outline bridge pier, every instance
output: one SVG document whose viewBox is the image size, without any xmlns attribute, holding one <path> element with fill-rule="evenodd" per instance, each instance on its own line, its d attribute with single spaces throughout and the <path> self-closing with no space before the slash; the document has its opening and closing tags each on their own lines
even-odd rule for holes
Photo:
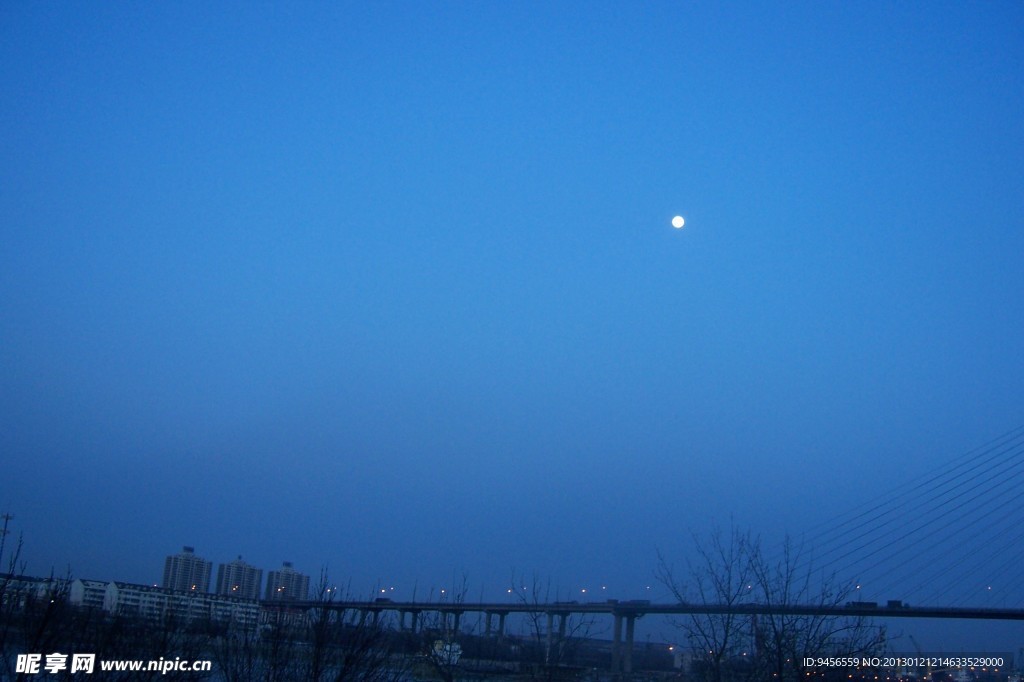
<svg viewBox="0 0 1024 682">
<path fill-rule="evenodd" d="M 418 610 L 411 610 L 405 609 L 399 611 L 399 617 L 398 621 L 399 631 L 403 632 L 407 630 L 406 625 L 406 614 L 410 614 L 410 624 L 409 629 L 412 633 L 416 633 L 417 631 L 418 616 L 419 612 Z"/>
<path fill-rule="evenodd" d="M 624 664 L 624 672 L 627 677 L 632 674 L 634 634 L 634 629 L 636 616 L 630 615 L 626 617 L 626 640 Z"/>
<path fill-rule="evenodd" d="M 458 633 L 460 626 L 460 618 L 463 611 L 441 610 L 439 612 L 441 623 L 441 629 L 452 637 Z M 449 616 L 451 616 L 451 626 L 449 629 Z"/>
<path fill-rule="evenodd" d="M 566 635 L 567 621 L 570 614 L 566 613 L 562 613 L 546 612 L 547 620 L 545 654 L 545 665 L 551 665 L 551 653 L 556 644 L 554 640 L 555 634 L 555 628 L 554 619 L 557 614 L 558 618 L 557 637 L 557 661 L 561 662 L 564 649 L 564 643 Z"/>
<path fill-rule="evenodd" d="M 622 616 L 617 613 L 613 613 L 613 628 L 612 655 L 611 672 L 615 674 L 619 673 L 621 669 L 622 641 Z"/>
<path fill-rule="evenodd" d="M 632 673 L 635 621 L 638 616 L 632 614 L 626 615 L 619 613 L 613 613 L 614 624 L 613 629 L 612 658 L 611 672 L 614 674 L 623 673 L 628 676 Z M 625 644 L 622 640 L 623 618 L 626 622 L 625 633 Z"/>
<path fill-rule="evenodd" d="M 503 639 L 504 633 L 506 612 L 486 611 L 485 614 L 485 636 L 489 638 L 492 634 L 493 626 L 493 616 L 498 614 L 498 627 L 496 636 L 499 641 Z"/>
<path fill-rule="evenodd" d="M 558 660 L 561 664 L 563 657 L 568 614 L 563 613 L 559 615 L 558 640 Z"/>
</svg>

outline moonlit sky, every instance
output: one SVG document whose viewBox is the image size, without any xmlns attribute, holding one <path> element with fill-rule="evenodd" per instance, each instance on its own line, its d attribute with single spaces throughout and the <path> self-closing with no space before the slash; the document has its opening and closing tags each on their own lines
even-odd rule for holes
<svg viewBox="0 0 1024 682">
<path fill-rule="evenodd" d="M 567 591 L 604 584 L 614 596 L 637 596 L 652 582 L 658 551 L 684 559 L 692 531 L 733 523 L 764 535 L 796 533 L 1024 423 L 1024 5 L 1017 3 L 239 3 L 6 3 L 0 5 L 0 336 L 0 504 L 24 539 L 29 574 L 69 567 L 79 577 L 157 582 L 166 556 L 189 544 L 216 565 L 238 556 L 269 571 L 286 559 L 313 576 L 324 566 L 358 592 L 385 583 L 404 599 L 465 577 L 473 592 L 503 592 L 513 572 L 540 575 Z"/>
</svg>

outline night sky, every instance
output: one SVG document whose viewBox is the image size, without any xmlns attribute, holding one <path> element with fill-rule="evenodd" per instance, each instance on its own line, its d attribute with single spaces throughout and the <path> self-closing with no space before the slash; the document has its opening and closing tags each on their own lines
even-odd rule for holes
<svg viewBox="0 0 1024 682">
<path fill-rule="evenodd" d="M 694 532 L 734 524 L 773 539 L 852 509 L 1024 423 L 1024 4 L 986 3 L 229 3 L 0 3 L 0 510 L 12 513 L 29 575 L 70 568 L 76 577 L 158 582 L 165 557 L 188 545 L 215 564 L 240 556 L 269 571 L 286 560 L 315 577 L 323 566 L 359 594 L 385 584 L 403 599 L 466 579 L 473 595 L 503 593 L 514 573 L 537 575 L 567 593 L 605 585 L 608 596 L 641 597 L 653 583 L 658 551 L 685 562 Z"/>
</svg>

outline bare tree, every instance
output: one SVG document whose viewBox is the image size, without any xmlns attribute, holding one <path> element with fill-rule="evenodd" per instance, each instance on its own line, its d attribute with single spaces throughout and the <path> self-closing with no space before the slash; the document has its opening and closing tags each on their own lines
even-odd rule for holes
<svg viewBox="0 0 1024 682">
<path fill-rule="evenodd" d="M 444 682 L 452 682 L 458 669 L 462 650 L 460 638 L 470 630 L 468 623 L 463 623 L 460 610 L 456 608 L 449 612 L 442 609 L 435 612 L 432 617 L 425 618 L 419 639 L 419 659 L 425 664 L 425 668 Z M 452 586 L 441 590 L 437 600 L 457 607 L 465 602 L 468 591 L 468 577 L 464 572 L 460 577 L 453 577 Z M 434 595 L 432 591 L 427 601 L 434 601 Z"/>
<path fill-rule="evenodd" d="M 69 590 L 71 579 L 69 570 L 64 579 L 57 579 L 51 571 L 50 576 L 26 594 L 20 613 L 18 627 L 22 636 L 22 645 L 27 652 L 50 652 L 59 651 L 68 644 L 72 633 L 72 622 L 70 617 Z"/>
<path fill-rule="evenodd" d="M 48 578 L 42 579 L 25 576 L 26 562 L 22 560 L 23 538 L 20 534 L 8 556 L 7 537 L 9 530 L 9 522 L 14 516 L 5 513 L 1 517 L 4 523 L 0 533 L 0 566 L 6 558 L 6 572 L 0 575 L 0 658 L 0 678 L 15 679 L 17 654 L 55 652 L 66 647 L 72 636 L 71 607 L 69 603 L 70 568 L 63 578 L 58 578 L 52 570 Z"/>
<path fill-rule="evenodd" d="M 17 543 L 7 560 L 7 571 L 0 576 L 0 656 L 4 657 L 1 664 L 7 669 L 8 677 L 13 679 L 13 670 L 9 669 L 12 664 L 12 657 L 10 648 L 13 644 L 12 640 L 17 634 L 16 626 L 20 613 L 23 596 L 20 589 L 16 576 L 24 571 L 24 564 L 19 565 L 20 557 L 23 545 L 23 539 L 19 536 Z M 12 517 L 8 514 L 3 514 L 4 521 L 3 528 L 0 532 L 0 567 L 3 566 L 4 554 L 9 521 Z"/>
<path fill-rule="evenodd" d="M 314 682 L 387 682 L 399 676 L 403 668 L 393 655 L 395 640 L 391 633 L 383 610 L 370 613 L 347 610 L 336 606 L 337 601 L 348 601 L 348 590 L 344 593 L 330 581 L 326 568 L 323 568 L 313 597 L 314 605 L 309 614 L 307 639 L 309 647 L 308 674 L 302 676 Z"/>
<path fill-rule="evenodd" d="M 757 552 L 758 540 L 732 526 L 727 536 L 717 527 L 706 540 L 693 534 L 697 558 L 689 562 L 685 583 L 660 553 L 656 578 L 671 591 L 678 603 L 715 604 L 733 606 L 752 601 L 754 584 L 753 559 Z M 695 614 L 672 621 L 683 633 L 691 648 L 696 666 L 707 681 L 720 682 L 727 680 L 748 679 L 752 676 L 750 657 L 752 653 L 752 622 L 749 616 L 727 612 L 720 614 Z"/>
<path fill-rule="evenodd" d="M 762 674 L 780 680 L 795 680 L 803 677 L 802 660 L 806 657 L 834 655 L 854 656 L 871 653 L 884 646 L 884 629 L 872 626 L 862 617 L 852 618 L 784 613 L 780 609 L 758 618 L 756 633 L 758 667 Z M 796 605 L 831 607 L 841 606 L 850 598 L 851 587 L 838 584 L 834 575 L 817 575 L 811 562 L 802 560 L 802 553 L 787 536 L 778 559 L 772 561 L 767 559 L 759 547 L 751 563 L 760 601 L 770 607 L 786 607 Z"/>
<path fill-rule="evenodd" d="M 259 678 L 267 682 L 284 682 L 301 677 L 299 659 L 302 634 L 305 628 L 304 615 L 297 612 L 286 603 L 282 603 L 267 611 L 267 619 L 261 619 L 258 637 L 261 674 Z"/>
<path fill-rule="evenodd" d="M 803 678 L 802 660 L 806 657 L 868 654 L 884 647 L 884 629 L 872 626 L 862 618 L 792 614 L 789 606 L 836 607 L 846 603 L 851 591 L 838 584 L 834 577 L 818 574 L 787 537 L 777 558 L 768 560 L 759 541 L 733 527 L 726 539 L 720 530 L 713 531 L 707 540 L 694 536 L 698 560 L 689 564 L 688 583 L 680 581 L 663 557 L 659 555 L 658 578 L 669 588 L 680 603 L 712 604 L 726 607 L 757 603 L 766 607 L 769 613 L 755 617 L 733 613 L 728 609 L 722 614 L 692 615 L 677 622 L 694 651 L 695 659 L 705 678 L 715 682 L 758 679 L 795 680 Z"/>
<path fill-rule="evenodd" d="M 535 608 L 525 613 L 525 639 L 521 642 L 520 659 L 526 673 L 534 680 L 550 680 L 557 677 L 564 678 L 568 667 L 579 666 L 580 644 L 591 636 L 594 625 L 594 618 L 568 614 L 554 613 L 543 607 L 561 601 L 568 601 L 549 580 L 541 580 L 535 573 L 528 581 L 524 576 L 512 574 L 510 589 L 520 603 Z"/>
<path fill-rule="evenodd" d="M 268 679 L 261 638 L 261 631 L 258 624 L 229 622 L 212 637 L 211 646 L 214 658 L 226 682 L 243 682 Z"/>
</svg>

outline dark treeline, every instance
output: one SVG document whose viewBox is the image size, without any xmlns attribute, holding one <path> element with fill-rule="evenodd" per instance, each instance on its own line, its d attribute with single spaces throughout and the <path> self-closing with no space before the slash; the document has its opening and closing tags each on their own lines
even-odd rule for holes
<svg viewBox="0 0 1024 682">
<path fill-rule="evenodd" d="M 17 575 L 0 576 L 0 631 L 1 679 L 80 679 L 85 673 L 72 671 L 66 660 L 63 668 L 49 674 L 43 667 L 49 654 L 95 654 L 96 665 L 88 678 L 98 680 L 166 679 L 282 682 L 292 680 L 319 682 L 395 682 L 416 679 L 450 682 L 454 679 L 515 676 L 525 679 L 550 680 L 579 677 L 584 671 L 608 667 L 608 651 L 588 645 L 589 622 L 569 622 L 569 631 L 552 646 L 540 618 L 528 620 L 521 634 L 483 636 L 468 622 L 455 632 L 452 621 L 441 614 L 424 614 L 416 631 L 399 629 L 395 619 L 384 614 L 375 619 L 357 610 L 338 608 L 339 594 L 323 576 L 312 608 L 299 610 L 286 604 L 262 609 L 258 623 L 183 617 L 170 612 L 159 619 L 107 612 L 103 609 L 72 604 L 69 599 L 69 577 L 35 582 L 26 590 Z M 99 661 L 211 661 L 210 672 L 187 670 L 101 670 Z M 16 669 L 19 655 L 43 654 L 38 675 L 29 675 Z M 670 668 L 670 660 L 662 659 L 662 667 Z"/>
<path fill-rule="evenodd" d="M 169 610 L 158 619 L 71 604 L 69 576 L 36 581 L 27 589 L 18 544 L 9 560 L 9 570 L 0 580 L 0 681 L 40 678 L 18 670 L 19 656 L 61 654 L 95 654 L 96 666 L 88 677 L 95 680 L 204 679 L 225 681 L 396 682 L 514 677 L 545 682 L 578 678 L 603 679 L 610 675 L 612 654 L 606 631 L 597 631 L 593 618 L 576 615 L 565 620 L 554 637 L 542 605 L 559 599 L 549 582 L 512 575 L 513 592 L 523 603 L 539 605 L 535 613 L 522 615 L 515 631 L 484 636 L 478 624 L 456 624 L 442 613 L 423 612 L 415 630 L 398 627 L 397 618 L 384 611 L 375 615 L 339 606 L 347 600 L 324 571 L 312 591 L 313 607 L 300 610 L 286 604 L 262 607 L 258 621 L 187 617 Z M 799 616 L 694 615 L 674 620 L 681 644 L 674 650 L 637 643 L 632 660 L 634 675 L 718 682 L 806 679 L 821 672 L 805 669 L 802 662 L 807 657 L 873 655 L 885 650 L 885 630 L 858 618 Z M 696 550 L 684 572 L 677 572 L 661 557 L 656 575 L 680 602 L 718 604 L 763 603 L 840 605 L 849 598 L 849 591 L 814 573 L 788 543 L 779 557 L 768 560 L 756 539 L 735 529 L 694 538 Z M 211 661 L 210 671 L 171 669 L 138 671 L 101 669 L 100 661 Z M 84 675 L 67 665 L 52 672 L 39 670 L 46 679 L 78 679 Z M 465 601 L 466 581 L 449 600 Z"/>
</svg>

